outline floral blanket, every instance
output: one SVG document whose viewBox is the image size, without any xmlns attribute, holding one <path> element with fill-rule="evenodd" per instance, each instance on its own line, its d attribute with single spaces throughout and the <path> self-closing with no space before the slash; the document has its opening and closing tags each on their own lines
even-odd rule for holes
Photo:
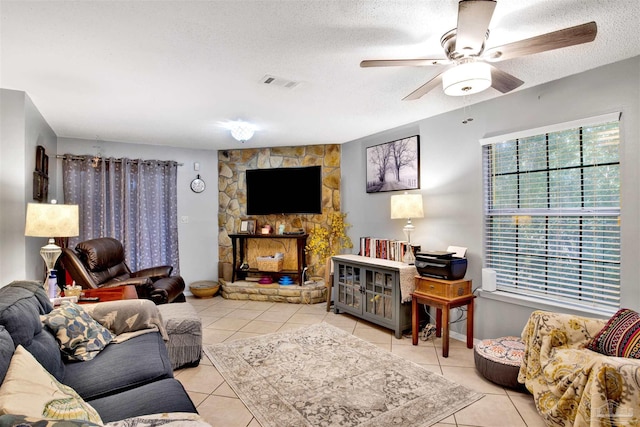
<svg viewBox="0 0 640 427">
<path fill-rule="evenodd" d="M 537 408 L 548 426 L 608 426 L 640 426 L 640 360 L 607 356 L 585 349 L 586 344 L 606 325 L 606 320 L 539 311 L 535 311 L 530 317 L 522 333 L 525 346 L 524 358 L 519 372 L 518 381 L 525 384 L 534 397 Z"/>
</svg>

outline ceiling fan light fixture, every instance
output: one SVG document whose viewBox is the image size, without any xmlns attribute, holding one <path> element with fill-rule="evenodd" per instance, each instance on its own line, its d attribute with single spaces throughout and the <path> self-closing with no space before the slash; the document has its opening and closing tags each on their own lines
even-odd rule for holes
<svg viewBox="0 0 640 427">
<path fill-rule="evenodd" d="M 442 76 L 443 89 L 446 95 L 453 96 L 463 96 L 478 93 L 490 87 L 492 83 L 491 76 L 491 68 L 489 64 L 482 62 L 466 62 L 449 69 Z"/>
</svg>

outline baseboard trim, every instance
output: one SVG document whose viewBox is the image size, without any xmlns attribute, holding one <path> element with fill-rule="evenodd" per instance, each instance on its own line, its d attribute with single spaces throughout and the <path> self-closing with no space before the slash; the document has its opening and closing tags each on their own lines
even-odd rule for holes
<svg viewBox="0 0 640 427">
<path fill-rule="evenodd" d="M 450 331 L 450 339 L 455 339 L 466 343 L 467 338 L 466 334 L 462 334 L 454 331 Z M 474 341 L 474 346 L 480 342 L 481 340 L 474 338 L 473 343 Z"/>
</svg>

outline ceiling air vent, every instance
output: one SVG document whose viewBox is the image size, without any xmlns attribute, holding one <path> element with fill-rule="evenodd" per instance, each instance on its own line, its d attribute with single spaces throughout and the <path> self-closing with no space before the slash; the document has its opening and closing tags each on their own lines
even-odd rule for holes
<svg viewBox="0 0 640 427">
<path fill-rule="evenodd" d="M 300 83 L 298 82 L 270 75 L 266 75 L 259 81 L 262 83 L 267 85 L 280 87 L 288 89 L 293 89 Z"/>
</svg>

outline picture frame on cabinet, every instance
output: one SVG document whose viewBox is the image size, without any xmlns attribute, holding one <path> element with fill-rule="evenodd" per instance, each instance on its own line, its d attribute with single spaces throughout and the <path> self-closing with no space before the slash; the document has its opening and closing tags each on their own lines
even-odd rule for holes
<svg viewBox="0 0 640 427">
<path fill-rule="evenodd" d="M 241 219 L 240 227 L 238 233 L 241 234 L 255 234 L 256 226 L 257 221 L 254 219 Z"/>
<path fill-rule="evenodd" d="M 420 140 L 419 134 L 409 137 L 373 146 L 366 148 L 366 192 L 371 193 L 412 190 L 420 188 L 419 150 Z"/>
</svg>

